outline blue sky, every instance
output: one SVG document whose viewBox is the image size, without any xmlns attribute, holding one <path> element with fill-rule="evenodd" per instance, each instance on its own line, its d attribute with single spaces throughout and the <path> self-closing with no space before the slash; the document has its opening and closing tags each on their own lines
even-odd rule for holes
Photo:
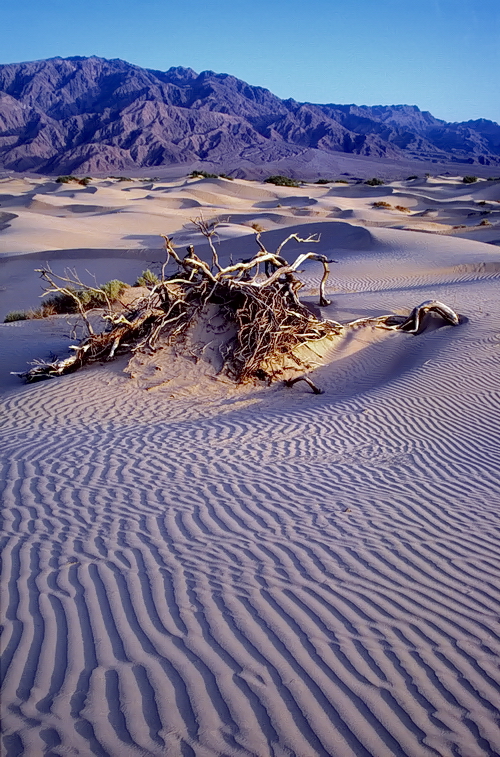
<svg viewBox="0 0 500 757">
<path fill-rule="evenodd" d="M 461 121 L 483 117 L 500 122 L 500 0 L 309 0 L 76 0 L 2 0 L 0 35 L 0 62 L 6 63 L 60 56 L 89 55 L 123 59 L 148 68 L 164 70 L 176 65 L 189 66 L 198 72 L 208 69 L 232 74 L 252 84 L 263 86 L 283 98 L 325 103 L 388 104 L 412 103 L 447 121 Z"/>
</svg>

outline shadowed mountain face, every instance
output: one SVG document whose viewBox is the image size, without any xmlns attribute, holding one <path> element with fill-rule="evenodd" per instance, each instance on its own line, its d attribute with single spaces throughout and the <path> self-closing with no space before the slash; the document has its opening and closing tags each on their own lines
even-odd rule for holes
<svg viewBox="0 0 500 757">
<path fill-rule="evenodd" d="M 311 149 L 332 153 L 344 153 L 380 158 L 488 165 L 500 164 L 500 125 L 486 120 L 448 124 L 411 105 L 388 106 L 320 105 L 280 99 L 265 89 L 249 85 L 233 76 L 206 71 L 198 75 L 192 69 L 179 67 L 163 72 L 144 69 L 118 59 L 71 57 L 0 66 L 0 166 L 7 170 L 53 173 L 102 173 L 201 161 L 227 164 L 228 159 L 260 164 L 298 156 Z"/>
</svg>

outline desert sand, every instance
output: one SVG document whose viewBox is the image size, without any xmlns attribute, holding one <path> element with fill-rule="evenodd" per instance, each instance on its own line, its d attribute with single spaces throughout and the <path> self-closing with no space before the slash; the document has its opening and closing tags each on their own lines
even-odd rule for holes
<svg viewBox="0 0 500 757">
<path fill-rule="evenodd" d="M 191 242 L 202 257 L 208 252 L 189 222 L 194 216 L 220 217 L 219 256 L 225 263 L 255 252 L 254 223 L 263 228 L 262 241 L 272 250 L 291 232 L 322 234 L 314 250 L 334 257 L 323 316 L 342 322 L 389 313 L 405 314 L 424 300 L 441 300 L 463 317 L 460 327 L 442 325 L 435 318 L 420 336 L 360 326 L 341 335 L 310 374 L 325 393 L 316 397 L 304 383 L 238 386 L 185 355 L 158 354 L 140 361 L 131 378 L 125 357 L 57 379 L 26 386 L 12 372 L 25 370 L 28 360 L 66 354 L 75 318 L 63 316 L 1 324 L 3 563 L 3 755 L 104 757 L 484 757 L 500 754 L 500 297 L 500 182 L 482 180 L 465 186 L 458 177 L 434 177 L 379 186 L 332 184 L 286 188 L 242 180 L 182 179 L 160 182 L 95 180 L 86 187 L 43 179 L 8 178 L 0 182 L 0 314 L 36 306 L 42 290 L 36 269 L 48 261 L 56 272 L 70 267 L 101 282 L 117 277 L 132 285 L 143 268 L 157 269 L 164 258 L 162 234 L 172 235 L 180 250 Z M 322 265 L 307 261 L 302 272 L 304 300 L 315 303 Z M 285 250 L 290 259 L 305 249 L 293 242 Z"/>
</svg>

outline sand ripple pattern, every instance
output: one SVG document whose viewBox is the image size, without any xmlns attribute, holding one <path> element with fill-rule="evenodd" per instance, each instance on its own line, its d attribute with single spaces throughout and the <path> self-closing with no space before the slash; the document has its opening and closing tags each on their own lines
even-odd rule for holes
<svg viewBox="0 0 500 757">
<path fill-rule="evenodd" d="M 13 444 L 3 497 L 8 509 L 4 560 L 9 579 L 4 664 L 11 736 L 6 739 L 7 754 L 43 754 L 45 749 L 71 745 L 79 754 L 322 754 L 443 754 L 455 744 L 467 745 L 468 754 L 494 754 L 498 746 L 498 679 L 492 676 L 500 649 L 498 539 L 499 471 L 491 468 L 491 430 L 486 426 L 473 462 L 467 451 L 419 438 L 420 408 L 409 408 L 411 438 L 366 442 L 388 422 L 347 408 L 341 418 L 323 407 L 319 424 L 311 417 L 308 436 L 297 440 L 293 420 L 273 416 L 261 420 L 259 434 L 242 424 L 212 422 L 169 428 L 139 427 L 98 440 L 80 431 Z M 341 444 L 325 444 L 344 430 Z M 209 442 L 201 451 L 197 436 Z M 480 481 L 471 493 L 470 480 Z M 459 425 L 467 428 L 466 412 Z"/>
<path fill-rule="evenodd" d="M 249 405 L 192 418 L 183 405 L 149 397 L 100 384 L 98 370 L 18 392 L 6 402 L 1 500 L 5 503 L 3 608 L 4 754 L 8 757 L 50 755 L 236 757 L 483 757 L 500 754 L 499 692 L 500 620 L 500 494 L 498 332 L 485 327 L 444 339 L 440 331 L 429 335 L 427 345 L 440 341 L 439 359 L 463 370 L 455 392 L 440 384 L 439 360 L 352 396 L 289 394 L 288 404 Z M 94 392 L 86 413 L 78 414 L 75 390 L 84 384 Z M 463 355 L 469 339 L 476 363 L 464 371 Z M 484 377 L 481 386 L 467 379 L 473 372 Z M 105 415 L 112 402 L 116 407 L 112 423 Z"/>
</svg>

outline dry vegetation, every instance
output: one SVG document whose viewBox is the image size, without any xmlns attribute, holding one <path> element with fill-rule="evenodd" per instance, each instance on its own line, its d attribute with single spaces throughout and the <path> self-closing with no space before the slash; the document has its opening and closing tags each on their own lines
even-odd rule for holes
<svg viewBox="0 0 500 757">
<path fill-rule="evenodd" d="M 48 267 L 37 270 L 47 284 L 48 309 L 39 311 L 48 316 L 56 302 L 56 312 L 78 312 L 86 330 L 86 338 L 70 348 L 74 352 L 70 357 L 52 362 L 35 361 L 27 372 L 16 374 L 29 382 L 73 372 L 88 363 L 110 360 L 119 354 L 152 353 L 174 343 L 188 352 L 189 332 L 217 320 L 225 325 L 225 336 L 217 346 L 223 366 L 219 369 L 238 384 L 259 380 L 269 382 L 286 377 L 289 387 L 299 380 L 305 380 L 315 393 L 321 393 L 308 376 L 300 375 L 311 367 L 296 348 L 306 344 L 342 334 L 345 328 L 366 324 L 419 334 L 427 311 L 435 311 L 451 324 L 458 325 L 459 318 L 450 308 L 437 301 L 426 302 L 414 309 L 409 316 L 388 315 L 362 319 L 343 325 L 332 320 L 319 318 L 297 297 L 302 284 L 298 276 L 299 267 L 308 259 L 316 260 L 324 266 L 320 286 L 320 306 L 330 305 L 324 293 L 331 261 L 324 255 L 306 251 L 289 264 L 282 254 L 283 248 L 290 240 L 310 244 L 320 241 L 315 234 L 304 239 L 292 233 L 272 253 L 265 248 L 258 229 L 255 236 L 258 251 L 252 258 L 224 267 L 220 264 L 214 240 L 220 220 L 207 221 L 201 216 L 191 222 L 208 241 L 212 254 L 211 265 L 198 257 L 191 244 L 182 258 L 170 239 L 164 235 L 166 256 L 160 277 L 147 269 L 135 283 L 148 289 L 148 294 L 117 310 L 115 303 L 126 284 L 115 280 L 102 287 L 85 287 L 74 271 L 58 276 Z M 104 329 L 96 334 L 88 312 L 94 308 L 103 308 Z M 177 270 L 172 275 L 166 276 L 167 265 L 173 261 Z"/>
<path fill-rule="evenodd" d="M 235 335 L 223 348 L 223 369 L 234 381 L 241 383 L 257 379 L 271 381 L 277 377 L 272 361 L 291 354 L 294 347 L 302 343 L 342 332 L 342 327 L 334 321 L 318 319 L 298 298 L 298 292 L 302 285 L 297 275 L 298 268 L 307 259 L 321 261 L 324 271 L 320 286 L 320 305 L 328 305 L 324 289 L 329 273 L 328 258 L 308 251 L 289 264 L 281 254 L 285 244 L 292 239 L 304 243 L 318 242 L 316 237 L 301 238 L 293 234 L 283 241 L 274 253 L 266 250 L 257 232 L 256 239 L 259 250 L 253 258 L 222 268 L 213 241 L 218 222 L 207 222 L 200 218 L 193 223 L 208 240 L 212 251 L 212 265 L 206 263 L 197 256 L 192 246 L 187 247 L 187 254 L 181 258 L 168 237 L 164 237 L 167 254 L 161 278 L 155 282 L 153 274 L 141 277 L 151 288 L 148 295 L 119 313 L 113 311 L 112 304 L 106 293 L 96 288 L 95 295 L 101 292 L 106 301 L 104 317 L 108 325 L 102 333 L 95 333 L 87 311 L 82 302 L 80 281 L 73 276 L 58 277 L 48 268 L 38 270 L 49 286 L 47 292 L 71 298 L 86 327 L 87 335 L 74 349 L 71 357 L 50 363 L 38 362 L 22 376 L 29 381 L 60 375 L 73 371 L 88 363 L 110 359 L 119 353 L 156 350 L 160 336 L 169 343 L 181 343 L 189 328 L 202 315 L 207 307 L 215 305 L 225 321 L 234 325 Z M 178 267 L 174 275 L 166 278 L 165 269 L 171 259 Z M 300 360 L 295 358 L 296 365 L 300 368 Z"/>
<path fill-rule="evenodd" d="M 119 280 L 111 280 L 100 286 L 90 287 L 82 283 L 74 271 L 69 271 L 68 276 L 60 278 L 58 286 L 46 291 L 45 294 L 49 294 L 38 308 L 33 308 L 26 311 L 12 311 L 5 316 L 4 323 L 22 320 L 41 319 L 55 315 L 86 312 L 98 308 L 110 306 L 119 301 L 120 297 L 129 285 Z M 154 275 L 149 271 L 144 271 L 143 275 Z"/>
</svg>

